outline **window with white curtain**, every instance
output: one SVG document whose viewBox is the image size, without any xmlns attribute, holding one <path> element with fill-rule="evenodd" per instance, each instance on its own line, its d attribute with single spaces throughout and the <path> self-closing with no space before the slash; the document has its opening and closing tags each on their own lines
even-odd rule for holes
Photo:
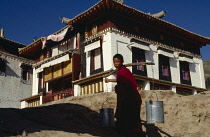
<svg viewBox="0 0 210 137">
<path fill-rule="evenodd" d="M 98 48 L 91 51 L 91 71 L 97 70 L 97 69 L 101 68 L 101 53 L 100 48 Z"/>
</svg>

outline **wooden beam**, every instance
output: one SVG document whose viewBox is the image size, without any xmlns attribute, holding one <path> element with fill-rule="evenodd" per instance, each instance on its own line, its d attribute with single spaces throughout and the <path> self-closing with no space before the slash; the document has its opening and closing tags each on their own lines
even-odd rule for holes
<svg viewBox="0 0 210 137">
<path fill-rule="evenodd" d="M 130 63 L 123 65 L 126 67 L 140 65 L 153 65 L 156 63 L 150 62 L 138 62 L 134 63 Z M 119 69 L 112 70 L 114 69 L 110 69 L 110 72 L 102 77 L 104 77 L 104 78 L 109 76 L 117 72 L 118 70 Z"/>
<path fill-rule="evenodd" d="M 155 65 L 155 63 L 151 62 L 134 62 L 136 63 L 131 63 L 125 64 L 126 67 L 140 65 Z"/>
</svg>

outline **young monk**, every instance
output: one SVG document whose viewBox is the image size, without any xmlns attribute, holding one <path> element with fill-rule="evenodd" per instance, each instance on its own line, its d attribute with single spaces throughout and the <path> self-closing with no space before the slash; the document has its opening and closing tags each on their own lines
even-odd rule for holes
<svg viewBox="0 0 210 137">
<path fill-rule="evenodd" d="M 117 84 L 115 88 L 115 91 L 117 95 L 117 106 L 115 115 L 116 121 L 116 126 L 118 133 L 127 137 L 145 137 L 145 136 L 142 130 L 142 127 L 140 119 L 140 108 L 142 101 L 139 93 L 137 89 L 137 83 L 129 69 L 126 68 L 123 64 L 124 62 L 123 57 L 121 54 L 117 54 L 113 56 L 113 63 L 117 70 L 118 69 L 116 76 L 116 79 L 110 79 L 106 78 L 104 82 L 117 82 Z"/>
</svg>

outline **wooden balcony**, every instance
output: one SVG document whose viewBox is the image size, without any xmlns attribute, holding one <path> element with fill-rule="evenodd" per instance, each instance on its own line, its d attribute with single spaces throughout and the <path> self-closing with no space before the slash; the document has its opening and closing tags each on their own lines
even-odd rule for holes
<svg viewBox="0 0 210 137">
<path fill-rule="evenodd" d="M 43 100 L 42 100 L 44 105 L 44 103 L 46 103 L 62 99 L 68 97 L 75 95 L 74 94 L 73 89 L 69 88 L 71 89 L 66 89 L 61 91 L 57 91 L 52 94 L 49 93 L 45 95 L 43 95 Z"/>
</svg>

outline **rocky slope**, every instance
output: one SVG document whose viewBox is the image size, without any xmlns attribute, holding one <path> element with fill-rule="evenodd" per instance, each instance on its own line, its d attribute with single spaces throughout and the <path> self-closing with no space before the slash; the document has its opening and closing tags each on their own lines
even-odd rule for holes
<svg viewBox="0 0 210 137">
<path fill-rule="evenodd" d="M 71 97 L 50 103 L 35 108 L 17 109 L 8 108 L 6 109 L 0 108 L 0 137 L 4 137 L 8 136 L 17 137 L 27 136 L 32 137 L 77 137 L 81 136 L 88 137 L 121 137 L 115 132 L 114 128 L 104 128 L 100 127 L 100 115 L 99 111 L 101 108 L 103 103 L 108 99 L 109 103 L 104 103 L 103 108 L 108 107 L 115 108 L 116 100 L 116 96 L 114 92 L 109 93 L 101 93 L 76 97 Z M 141 108 L 141 117 L 144 131 L 147 132 L 148 137 L 209 137 L 210 133 L 209 129 L 210 123 L 210 92 L 200 93 L 196 95 L 184 96 L 176 94 L 171 91 L 140 91 L 143 102 Z M 155 101 L 163 101 L 164 105 L 164 123 L 146 123 L 146 111 L 145 102 L 150 100 Z"/>
</svg>

